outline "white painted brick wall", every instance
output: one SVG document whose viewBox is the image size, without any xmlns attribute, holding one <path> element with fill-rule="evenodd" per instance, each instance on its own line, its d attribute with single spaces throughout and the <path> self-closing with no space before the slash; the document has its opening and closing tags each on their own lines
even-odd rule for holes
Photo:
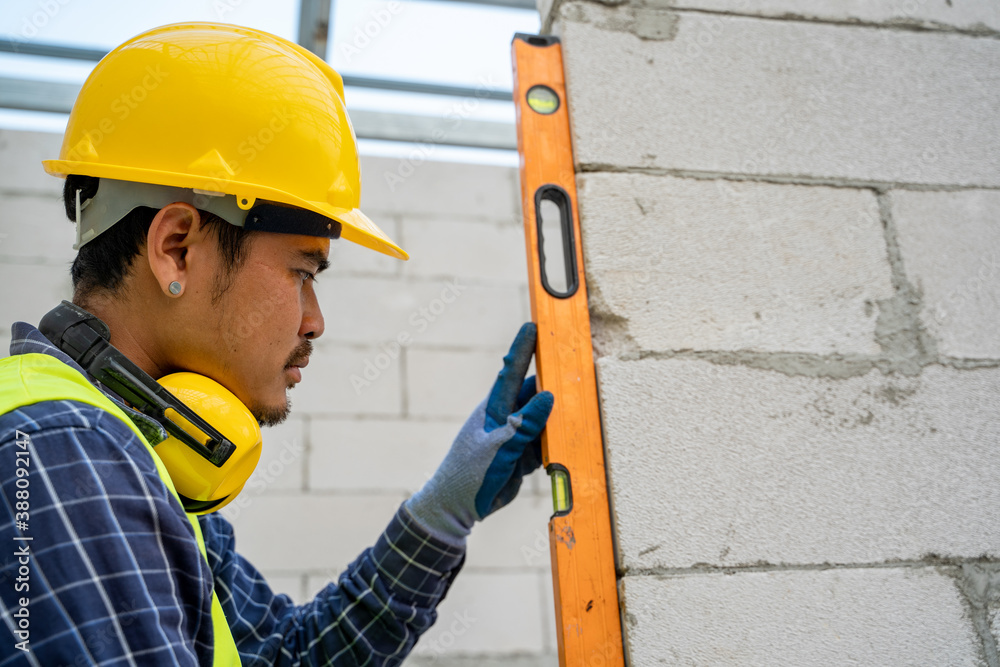
<svg viewBox="0 0 1000 667">
<path fill-rule="evenodd" d="M 581 175 L 578 185 L 582 223 L 603 232 L 584 235 L 585 259 L 592 298 L 599 292 L 601 310 L 628 320 L 628 331 L 641 350 L 751 350 L 873 354 L 879 351 L 874 335 L 878 301 L 891 297 L 890 270 L 875 196 L 868 190 L 712 180 L 683 179 L 639 174 L 598 173 Z"/>
<path fill-rule="evenodd" d="M 1000 180 L 1000 40 L 955 34 L 874 29 L 809 22 L 781 21 L 686 12 L 675 14 L 672 39 L 644 39 L 628 31 L 630 6 L 614 9 L 587 2 L 563 2 L 556 28 L 563 38 L 576 162 L 587 164 L 817 178 L 997 186 Z"/>
<path fill-rule="evenodd" d="M 443 278 L 460 275 L 479 280 L 523 284 L 527 273 L 525 258 L 523 227 L 519 217 L 505 223 L 491 222 L 472 224 L 462 221 L 430 219 L 403 218 L 403 227 L 408 249 L 414 256 L 404 267 L 404 275 Z"/>
<path fill-rule="evenodd" d="M 544 646 L 543 626 L 544 618 L 539 612 L 542 601 L 536 574 L 514 574 L 500 575 L 483 572 L 467 572 L 457 580 L 439 609 L 439 620 L 418 645 L 415 654 L 423 656 L 437 656 L 451 652 L 478 653 L 540 653 Z"/>
<path fill-rule="evenodd" d="M 425 161 L 391 191 L 383 173 L 398 173 L 401 160 L 362 157 L 364 210 L 413 255 L 409 265 L 340 240 L 331 245 L 331 268 L 317 283 L 327 325 L 300 385 L 292 390 L 293 414 L 283 425 L 265 430 L 262 460 L 241 495 L 224 510 L 234 523 L 240 552 L 264 572 L 273 588 L 302 602 L 339 575 L 343 567 L 373 543 L 401 502 L 435 470 L 471 409 L 486 396 L 519 325 L 527 319 L 523 238 L 519 227 L 515 169 Z M 515 502 L 476 528 L 465 567 L 440 614 L 445 624 L 435 630 L 436 648 L 424 648 L 414 664 L 459 665 L 553 665 L 555 648 L 553 606 L 545 591 L 550 584 L 548 552 L 534 554 L 538 530 L 544 535 L 550 508 L 546 479 L 529 479 Z M 69 263 L 73 257 L 74 229 L 61 208 L 61 181 L 45 175 L 38 162 L 57 153 L 61 139 L 57 135 L 0 130 L 0 283 L 0 311 L 5 321 L 0 337 L 4 357 L 9 345 L 9 323 L 16 319 L 35 322 L 61 298 L 70 298 Z M 446 635 L 452 614 L 471 610 L 478 621 L 453 642 Z M 458 280 L 460 295 L 439 313 L 437 303 L 446 280 Z M 394 359 L 381 346 L 404 332 L 413 335 L 410 344 Z M 365 378 L 366 362 L 372 362 L 371 383 L 356 389 L 350 376 Z"/>
<path fill-rule="evenodd" d="M 71 248 L 75 241 L 75 227 L 66 217 L 61 197 L 56 194 L 42 195 L 4 191 L 4 211 L 0 219 L 0 255 L 6 263 L 43 263 L 65 268 L 77 253 Z M 43 225 L 46 233 L 38 233 Z"/>
<path fill-rule="evenodd" d="M 60 300 L 72 298 L 72 287 L 69 275 L 69 263 L 75 255 L 71 245 L 76 241 L 74 225 L 66 219 L 61 200 L 61 181 L 45 174 L 39 162 L 59 149 L 61 137 L 49 134 L 29 133 L 0 130 L 0 202 L 3 212 L 0 216 L 0 287 L 0 313 L 4 317 L 2 357 L 7 355 L 11 322 L 20 320 L 34 323 Z"/>
<path fill-rule="evenodd" d="M 370 250 L 359 245 L 342 240 L 331 242 L 329 258 L 330 264 L 329 275 L 343 275 L 360 276 L 364 275 L 387 276 L 398 276 L 402 270 L 399 260 Z M 377 225 L 394 241 L 400 242 L 400 230 L 397 217 L 392 215 L 377 215 Z"/>
<path fill-rule="evenodd" d="M 489 517 L 489 522 L 477 527 L 475 533 L 470 536 L 468 546 L 468 561 L 471 567 L 502 569 L 527 568 L 543 573 L 548 571 L 549 559 L 547 522 L 552 512 L 552 503 L 550 495 L 533 495 L 525 492 L 524 497 L 519 496 L 509 506 Z"/>
<path fill-rule="evenodd" d="M 284 423 L 266 430 L 266 444 L 262 445 L 261 458 L 255 470 L 238 498 L 250 499 L 266 491 L 285 490 L 297 490 L 303 488 L 304 470 L 309 463 L 306 435 L 306 419 L 301 416 L 292 415 Z"/>
<path fill-rule="evenodd" d="M 520 296 L 515 285 L 485 285 L 473 283 L 467 278 L 457 273 L 447 277 L 394 279 L 388 278 L 351 277 L 350 288 L 341 288 L 333 281 L 328 288 L 322 276 L 317 290 L 326 325 L 325 342 L 369 344 L 373 341 L 403 343 L 405 347 L 433 345 L 496 347 L 509 346 L 509 323 L 519 323 L 522 317 Z"/>
<path fill-rule="evenodd" d="M 62 141 L 61 135 L 0 129 L 0 153 L 4 158 L 0 163 L 0 191 L 20 194 L 37 193 L 47 197 L 61 197 L 62 181 L 46 174 L 41 166 L 42 160 L 52 159 L 58 155 Z M 71 224 L 64 217 L 55 222 L 65 222 L 72 228 Z"/>
<path fill-rule="evenodd" d="M 274 593 L 283 593 L 288 595 L 294 600 L 304 599 L 302 580 L 301 576 L 272 574 L 266 577 L 266 581 Z"/>
<path fill-rule="evenodd" d="M 302 382 L 289 392 L 294 408 L 309 414 L 328 415 L 348 415 L 360 413 L 374 415 L 401 415 L 403 399 L 401 390 L 400 361 L 391 359 L 382 349 L 376 346 L 351 347 L 337 346 L 323 342 L 321 338 L 308 366 L 304 371 Z M 366 375 L 367 368 L 374 369 Z"/>
<path fill-rule="evenodd" d="M 325 490 L 346 492 L 391 490 L 409 494 L 416 491 L 434 472 L 445 455 L 463 422 L 459 420 L 445 421 L 427 421 L 367 419 L 361 420 L 317 418 L 310 419 L 310 441 L 318 444 L 311 449 L 308 476 L 308 488 L 316 491 Z"/>
<path fill-rule="evenodd" d="M 5 286 L 0 292 L 0 311 L 5 319 L 8 335 L 10 331 L 9 324 L 15 321 L 22 321 L 37 323 L 40 318 L 63 299 L 70 299 L 72 295 L 72 287 L 68 267 L 49 264 L 28 264 L 0 263 L 0 285 Z"/>
<path fill-rule="evenodd" d="M 410 414 L 417 417 L 438 418 L 465 418 L 486 396 L 503 364 L 497 365 L 497 359 L 501 359 L 505 351 L 500 349 L 490 352 L 446 350 L 413 350 L 408 351 L 406 371 Z M 510 341 L 516 335 L 517 327 L 511 327 Z"/>
<path fill-rule="evenodd" d="M 405 498 L 402 493 L 350 494 L 329 495 L 320 493 L 278 492 L 259 495 L 229 511 L 239 498 L 221 511 L 235 524 L 238 550 L 262 571 L 324 571 L 335 577 L 366 548 L 372 545 Z"/>
<path fill-rule="evenodd" d="M 1000 273 L 1000 192 L 969 190 L 953 192 L 918 192 L 896 191 L 891 194 L 893 218 L 897 227 L 899 244 L 907 276 L 923 293 L 922 321 L 938 341 L 938 351 L 946 355 L 965 358 L 1000 358 Z"/>
<path fill-rule="evenodd" d="M 520 195 L 516 171 L 505 167 L 485 166 L 426 161 L 414 165 L 412 159 L 378 158 L 362 158 L 363 185 L 361 205 L 366 212 L 371 211 L 375 220 L 385 214 L 406 216 L 415 215 L 450 220 L 490 220 L 500 222 L 509 222 L 518 208 Z M 400 182 L 386 174 L 401 175 L 409 174 Z"/>
<path fill-rule="evenodd" d="M 975 666 L 983 664 L 976 637 L 954 580 L 933 568 L 885 568 L 877 569 L 844 569 L 746 573 L 738 576 L 711 574 L 665 577 L 625 577 L 624 589 L 632 667 L 672 664 L 693 666 L 730 665 L 770 667 L 777 665 L 850 665 L 860 667 L 882 667 L 888 665 L 924 665 Z"/>
</svg>

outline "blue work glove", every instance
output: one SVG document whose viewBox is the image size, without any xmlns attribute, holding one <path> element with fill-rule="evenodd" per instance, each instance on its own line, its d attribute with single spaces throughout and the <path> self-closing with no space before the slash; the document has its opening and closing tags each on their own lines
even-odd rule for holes
<svg viewBox="0 0 1000 667">
<path fill-rule="evenodd" d="M 533 323 L 525 323 L 516 337 L 488 398 L 477 407 L 461 430 L 444 460 L 430 480 L 404 504 L 410 514 L 437 536 L 452 541 L 462 541 L 469 533 L 474 523 L 509 503 L 517 494 L 523 476 L 541 466 L 540 437 L 553 406 L 554 397 L 548 390 L 536 394 L 535 377 L 524 379 L 535 347 L 537 329 Z"/>
</svg>

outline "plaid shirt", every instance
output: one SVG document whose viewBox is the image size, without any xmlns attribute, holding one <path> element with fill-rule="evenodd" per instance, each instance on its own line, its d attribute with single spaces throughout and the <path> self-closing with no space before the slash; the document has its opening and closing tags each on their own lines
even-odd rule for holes
<svg viewBox="0 0 1000 667">
<path fill-rule="evenodd" d="M 379 539 L 310 602 L 296 606 L 287 595 L 273 593 L 261 574 L 236 551 L 232 525 L 217 512 L 199 517 L 209 562 L 201 556 L 189 520 L 158 474 L 147 448 L 120 419 L 98 408 L 65 399 L 29 405 L 0 416 L 0 667 L 28 665 L 39 666 L 211 665 L 213 644 L 211 608 L 213 583 L 245 665 L 398 665 L 436 618 L 436 609 L 464 560 L 464 548 L 433 538 L 401 507 Z M 14 324 L 10 354 L 41 353 L 53 356 L 86 375 L 82 368 L 28 324 Z M 152 445 L 167 436 L 160 425 L 105 393 L 129 415 Z M 28 505 L 17 506 L 17 451 L 28 459 Z M 28 652 L 17 649 L 19 627 L 28 626 Z M 15 525 L 17 511 L 28 506 L 27 529 Z"/>
</svg>

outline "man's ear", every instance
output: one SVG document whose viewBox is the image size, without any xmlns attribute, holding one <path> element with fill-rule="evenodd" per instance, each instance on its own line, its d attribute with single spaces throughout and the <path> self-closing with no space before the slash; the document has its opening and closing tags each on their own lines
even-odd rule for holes
<svg viewBox="0 0 1000 667">
<path fill-rule="evenodd" d="M 146 253 L 151 271 L 164 294 L 171 297 L 180 295 L 187 283 L 190 250 L 205 239 L 205 230 L 199 211 L 189 204 L 181 202 L 175 202 L 164 207 L 157 212 L 149 227 L 146 242 Z"/>
</svg>

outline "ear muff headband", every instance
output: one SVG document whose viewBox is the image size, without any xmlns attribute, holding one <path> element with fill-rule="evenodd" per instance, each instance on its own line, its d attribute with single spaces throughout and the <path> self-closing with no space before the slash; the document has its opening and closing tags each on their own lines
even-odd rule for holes
<svg viewBox="0 0 1000 667">
<path fill-rule="evenodd" d="M 234 443 L 110 344 L 110 330 L 103 321 L 67 300 L 45 315 L 39 324 L 40 332 L 109 389 L 136 409 L 160 423 L 172 437 L 198 454 L 198 458 L 208 462 L 213 466 L 197 465 L 201 479 L 214 474 L 219 476 L 209 487 L 235 489 L 232 493 L 219 498 L 191 498 L 180 494 L 186 511 L 201 513 L 218 509 L 238 493 L 253 470 L 259 457 L 259 445 L 250 466 L 246 464 L 244 455 L 230 461 L 237 449 Z M 175 486 L 186 486 L 182 483 L 194 473 L 189 466 L 171 465 L 164 460 Z M 256 427 L 256 420 L 247 412 L 247 417 Z M 233 397 L 231 398 L 243 410 L 247 409 Z M 191 430 L 201 434 L 200 438 L 192 434 Z M 223 471 L 228 461 L 232 464 Z M 203 482 L 200 487 L 207 488 Z"/>
<path fill-rule="evenodd" d="M 235 445 L 161 386 L 109 343 L 110 331 L 102 321 L 66 300 L 43 317 L 39 325 L 40 332 L 112 391 L 124 399 L 134 408 L 160 422 L 169 433 L 199 453 L 217 467 L 221 467 L 235 450 Z M 174 410 L 209 438 L 204 445 L 170 419 L 167 413 L 168 408 Z"/>
</svg>

